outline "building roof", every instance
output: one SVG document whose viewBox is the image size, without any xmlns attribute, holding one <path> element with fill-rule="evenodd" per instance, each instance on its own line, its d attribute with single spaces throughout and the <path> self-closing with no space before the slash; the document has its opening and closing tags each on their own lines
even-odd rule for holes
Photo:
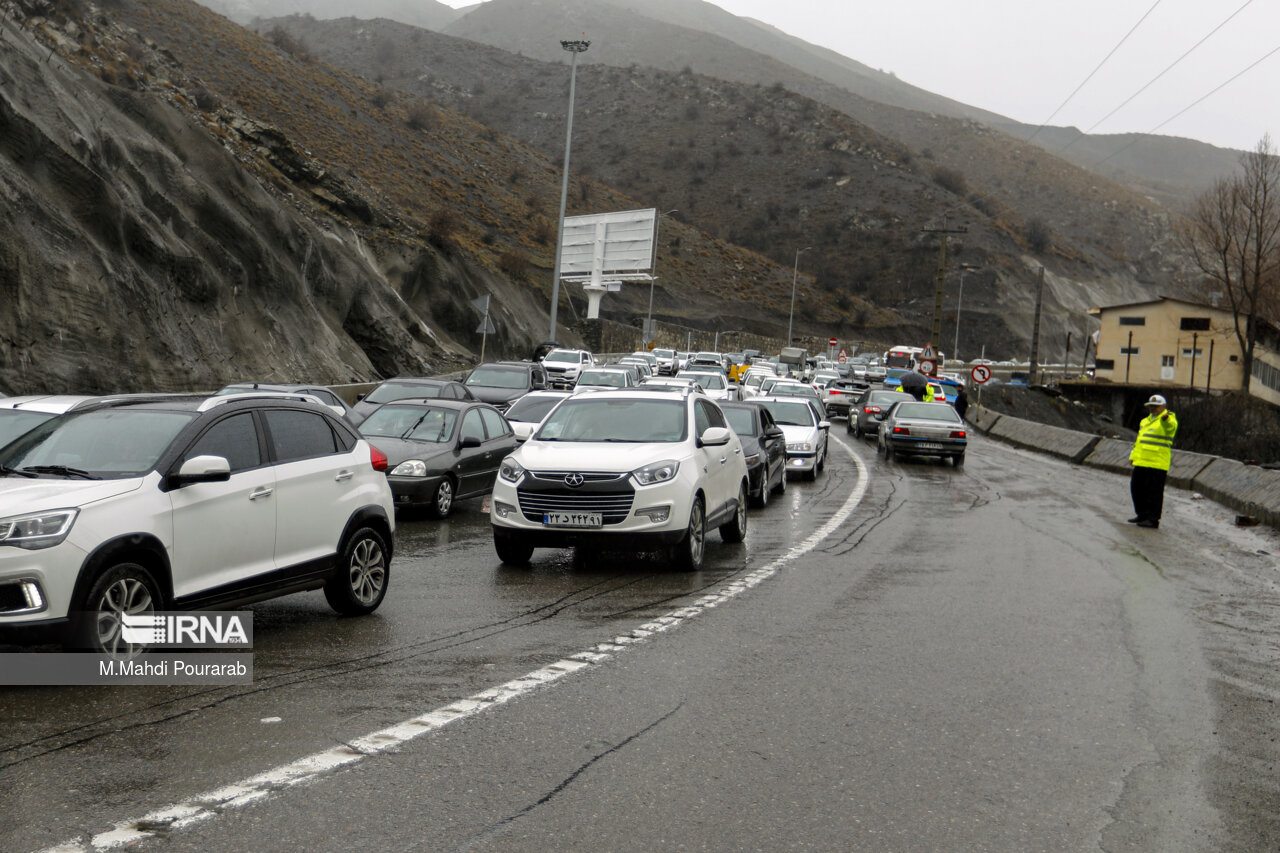
<svg viewBox="0 0 1280 853">
<path fill-rule="evenodd" d="M 1174 302 L 1209 310 L 1230 313 L 1232 309 L 1205 303 L 1180 298 L 1160 295 L 1155 299 L 1090 308 L 1087 313 L 1097 315 L 1107 311 L 1146 305 L 1153 305 L 1162 302 Z"/>
</svg>

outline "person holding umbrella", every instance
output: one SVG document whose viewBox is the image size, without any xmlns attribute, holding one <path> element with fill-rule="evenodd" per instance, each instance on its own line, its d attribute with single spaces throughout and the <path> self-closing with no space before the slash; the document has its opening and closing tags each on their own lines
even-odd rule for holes
<svg viewBox="0 0 1280 853">
<path fill-rule="evenodd" d="M 926 377 L 918 372 L 913 370 L 906 373 L 900 379 L 902 392 L 910 393 L 917 401 L 924 401 L 926 391 L 928 387 L 928 381 Z"/>
</svg>

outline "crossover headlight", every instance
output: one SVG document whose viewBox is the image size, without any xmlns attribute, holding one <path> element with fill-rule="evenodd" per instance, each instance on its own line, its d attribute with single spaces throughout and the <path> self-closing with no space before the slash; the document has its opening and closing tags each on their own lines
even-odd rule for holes
<svg viewBox="0 0 1280 853">
<path fill-rule="evenodd" d="M 525 469 L 512 457 L 507 457 L 501 464 L 499 471 L 499 477 L 505 481 L 515 484 L 519 482 L 523 477 L 525 473 Z"/>
<path fill-rule="evenodd" d="M 53 510 L 41 513 L 33 513 L 0 518 L 0 545 L 10 545 L 31 550 L 53 547 L 65 540 L 80 510 L 72 508 Z"/>
<path fill-rule="evenodd" d="M 759 460 L 760 456 L 759 454 L 745 456 L 745 460 L 748 465 L 754 465 Z"/>
<path fill-rule="evenodd" d="M 813 445 L 807 442 L 787 443 L 787 452 L 813 452 Z"/>
<path fill-rule="evenodd" d="M 679 460 L 665 460 L 658 462 L 652 463 L 634 471 L 633 476 L 640 485 L 650 485 L 665 482 L 675 477 L 679 467 Z"/>
<path fill-rule="evenodd" d="M 411 459 L 401 463 L 394 468 L 391 472 L 392 475 L 410 477 L 425 477 L 427 474 L 427 467 L 423 461 Z"/>
</svg>

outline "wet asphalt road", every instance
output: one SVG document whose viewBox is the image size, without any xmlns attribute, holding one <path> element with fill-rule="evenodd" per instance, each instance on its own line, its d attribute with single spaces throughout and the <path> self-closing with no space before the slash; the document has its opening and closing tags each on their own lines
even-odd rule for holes
<svg viewBox="0 0 1280 853">
<path fill-rule="evenodd" d="M 317 592 L 255 606 L 255 684 L 228 688 L 0 688 L 0 850 L 95 849 L 117 839 L 141 850 L 941 850 L 1280 850 L 1280 756 L 1276 748 L 1280 613 L 1274 536 L 1230 527 L 1230 512 L 1170 488 L 1160 532 L 1130 527 L 1126 480 L 976 439 L 962 470 L 931 461 L 887 463 L 845 435 L 838 421 L 828 472 L 753 514 L 747 542 L 731 547 L 712 539 L 704 572 L 675 574 L 655 559 L 616 557 L 581 566 L 569 552 L 538 552 L 531 570 L 502 568 L 493 554 L 483 502 L 470 500 L 451 520 L 401 519 L 389 599 L 370 619 L 337 620 Z M 674 626 L 539 689 L 297 784 L 257 783 L 244 806 L 164 811 L 524 676 L 675 613 Z"/>
</svg>

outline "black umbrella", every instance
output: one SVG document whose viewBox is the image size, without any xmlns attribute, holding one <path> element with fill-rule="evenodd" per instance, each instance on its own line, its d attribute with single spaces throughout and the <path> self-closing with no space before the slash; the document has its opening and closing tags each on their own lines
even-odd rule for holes
<svg viewBox="0 0 1280 853">
<path fill-rule="evenodd" d="M 911 394 L 918 400 L 922 400 L 928 384 L 926 377 L 919 373 L 914 371 L 910 371 L 902 375 L 900 380 L 901 384 L 901 390 Z"/>
</svg>

